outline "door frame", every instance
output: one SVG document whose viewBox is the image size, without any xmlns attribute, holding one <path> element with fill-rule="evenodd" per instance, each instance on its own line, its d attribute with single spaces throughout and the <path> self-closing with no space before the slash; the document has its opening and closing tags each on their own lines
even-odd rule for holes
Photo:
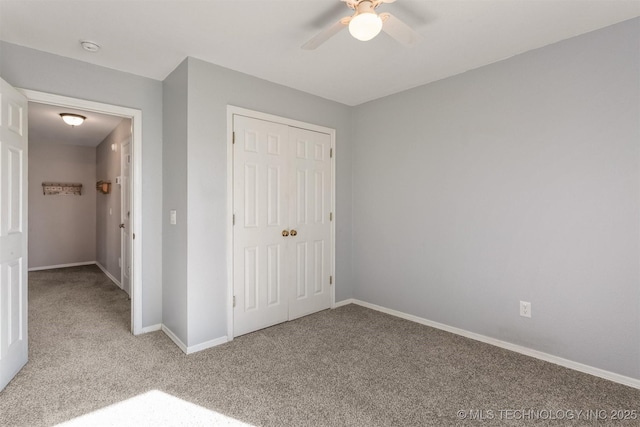
<svg viewBox="0 0 640 427">
<path fill-rule="evenodd" d="M 233 215 L 234 197 L 233 140 L 233 115 L 239 115 L 261 120 L 279 123 L 290 126 L 328 134 L 331 139 L 331 147 L 333 155 L 331 160 L 331 210 L 333 217 L 330 223 L 331 246 L 330 267 L 333 283 L 330 287 L 331 308 L 335 308 L 335 289 L 338 282 L 335 271 L 336 238 L 335 234 L 336 212 L 336 130 L 331 128 L 244 108 L 231 105 L 227 105 L 227 214 L 227 283 L 227 340 L 232 342 L 234 335 L 234 315 L 233 305 L 234 277 L 233 272 L 234 260 L 233 249 L 234 245 L 233 238 Z"/>
<path fill-rule="evenodd" d="M 133 241 L 131 255 L 131 288 L 130 292 L 131 300 L 131 331 L 134 336 L 143 333 L 142 324 L 142 242 L 143 238 L 142 225 L 142 110 L 64 96 L 26 89 L 18 88 L 19 92 L 26 96 L 28 102 L 34 102 L 74 109 L 77 109 L 116 116 L 131 119 L 132 123 L 131 138 L 131 152 L 132 158 L 130 188 Z"/>
</svg>

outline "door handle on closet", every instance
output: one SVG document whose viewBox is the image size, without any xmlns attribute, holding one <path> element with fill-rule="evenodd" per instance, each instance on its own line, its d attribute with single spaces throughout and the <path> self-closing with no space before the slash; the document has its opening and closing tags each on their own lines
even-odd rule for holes
<svg viewBox="0 0 640 427">
<path fill-rule="evenodd" d="M 290 235 L 292 236 L 296 236 L 297 235 L 297 231 L 294 229 L 290 231 Z"/>
<path fill-rule="evenodd" d="M 289 231 L 287 230 L 283 230 L 282 232 L 282 236 L 285 237 L 289 236 Z"/>
<path fill-rule="evenodd" d="M 125 224 L 123 223 L 119 225 L 119 228 L 124 229 L 125 228 Z"/>
</svg>

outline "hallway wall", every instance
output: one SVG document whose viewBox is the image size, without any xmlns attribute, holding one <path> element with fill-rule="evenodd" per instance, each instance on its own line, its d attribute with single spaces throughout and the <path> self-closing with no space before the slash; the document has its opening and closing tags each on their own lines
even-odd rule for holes
<svg viewBox="0 0 640 427">
<path fill-rule="evenodd" d="M 29 269 L 70 264 L 92 262 L 96 259 L 96 194 L 95 187 L 96 165 L 96 148 L 56 144 L 40 144 L 36 141 L 30 141 L 28 154 L 29 162 L 29 265 Z M 43 195 L 42 182 L 56 182 L 83 183 L 81 196 L 71 195 Z"/>
</svg>

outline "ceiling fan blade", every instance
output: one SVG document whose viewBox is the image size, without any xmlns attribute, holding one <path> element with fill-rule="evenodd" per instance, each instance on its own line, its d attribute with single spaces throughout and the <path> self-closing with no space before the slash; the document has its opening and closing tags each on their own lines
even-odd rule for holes
<svg viewBox="0 0 640 427">
<path fill-rule="evenodd" d="M 397 0 L 381 0 L 382 3 L 393 3 Z"/>
<path fill-rule="evenodd" d="M 352 16 L 348 16 L 343 18 L 315 36 L 304 44 L 301 48 L 307 50 L 313 50 L 320 46 L 323 43 L 336 34 L 341 30 L 346 27 L 351 20 Z"/>
<path fill-rule="evenodd" d="M 406 45 L 411 45 L 417 42 L 422 37 L 401 20 L 388 13 L 383 13 L 379 15 L 383 22 L 382 30 L 399 42 Z"/>
</svg>

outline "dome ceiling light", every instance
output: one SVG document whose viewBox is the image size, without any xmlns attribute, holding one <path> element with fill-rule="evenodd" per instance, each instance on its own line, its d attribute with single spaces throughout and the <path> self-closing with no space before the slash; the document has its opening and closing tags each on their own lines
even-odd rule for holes
<svg viewBox="0 0 640 427">
<path fill-rule="evenodd" d="M 60 115 L 64 122 L 69 125 L 73 127 L 81 125 L 86 119 L 86 117 L 81 115 L 69 113 L 61 113 Z"/>
</svg>

